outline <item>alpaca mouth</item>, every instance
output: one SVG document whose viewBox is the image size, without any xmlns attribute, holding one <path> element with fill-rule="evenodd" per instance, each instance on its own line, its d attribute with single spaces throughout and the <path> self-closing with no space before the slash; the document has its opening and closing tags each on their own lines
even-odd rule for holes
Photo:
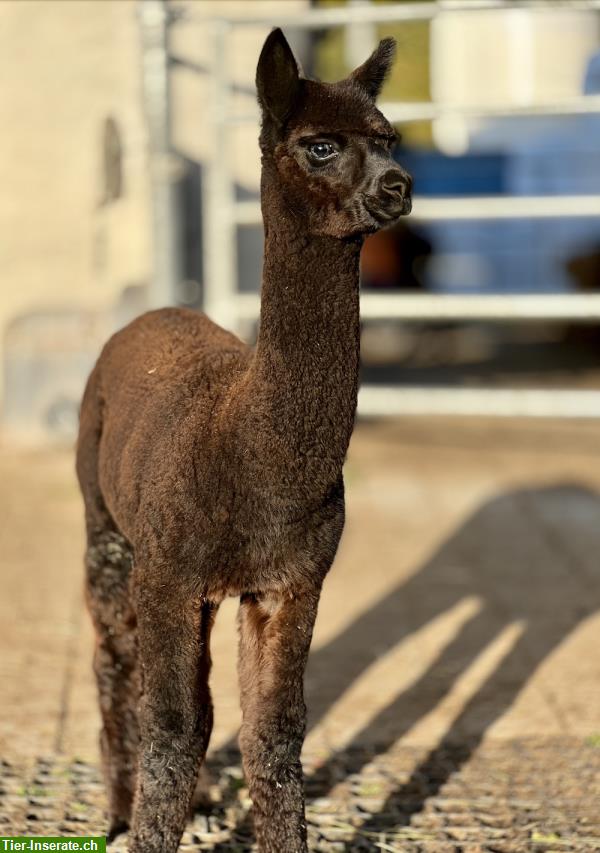
<svg viewBox="0 0 600 853">
<path fill-rule="evenodd" d="M 410 214 L 412 207 L 412 198 L 410 196 L 399 198 L 391 202 L 383 203 L 378 199 L 373 197 L 365 197 L 363 201 L 366 210 L 377 223 L 381 225 L 388 225 L 398 220 L 401 216 Z"/>
</svg>

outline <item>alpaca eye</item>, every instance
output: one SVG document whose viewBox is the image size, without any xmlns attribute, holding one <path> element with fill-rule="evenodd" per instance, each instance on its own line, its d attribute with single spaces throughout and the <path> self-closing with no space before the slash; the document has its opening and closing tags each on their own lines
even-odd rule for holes
<svg viewBox="0 0 600 853">
<path fill-rule="evenodd" d="M 322 141 L 313 143 L 308 146 L 308 153 L 315 159 L 321 161 L 327 160 L 337 155 L 337 151 L 335 147 L 332 143 Z"/>
</svg>

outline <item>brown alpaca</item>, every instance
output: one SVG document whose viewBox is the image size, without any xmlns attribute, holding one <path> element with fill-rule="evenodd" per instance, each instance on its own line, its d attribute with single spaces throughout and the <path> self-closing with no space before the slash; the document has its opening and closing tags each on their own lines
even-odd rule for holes
<svg viewBox="0 0 600 853">
<path fill-rule="evenodd" d="M 363 237 L 410 210 L 410 178 L 390 158 L 395 132 L 373 104 L 395 53 L 393 40 L 385 39 L 367 62 L 341 83 L 326 84 L 302 78 L 284 35 L 277 29 L 267 38 L 258 64 L 257 85 L 262 115 L 262 202 L 265 230 L 265 255 L 259 340 L 254 350 L 200 314 L 175 308 L 146 313 L 110 339 L 91 374 L 82 404 L 77 470 L 85 502 L 87 533 L 87 599 L 97 634 L 95 665 L 103 724 L 101 744 L 109 797 L 111 836 L 131 825 L 130 853 L 168 853 L 177 849 L 212 726 L 209 637 L 216 610 L 225 596 L 240 596 L 239 672 L 243 715 L 240 743 L 252 800 L 258 845 L 261 853 L 304 853 L 307 849 L 300 753 L 305 729 L 303 676 L 322 584 L 334 558 L 344 523 L 343 465 L 354 421 L 359 363 L 359 254 Z"/>
</svg>

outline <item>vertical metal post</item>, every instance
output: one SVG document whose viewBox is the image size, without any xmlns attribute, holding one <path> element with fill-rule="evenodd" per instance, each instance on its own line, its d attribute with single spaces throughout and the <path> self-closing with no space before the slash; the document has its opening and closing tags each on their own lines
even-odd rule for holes
<svg viewBox="0 0 600 853">
<path fill-rule="evenodd" d="M 231 89 L 227 56 L 229 25 L 227 21 L 217 20 L 210 23 L 210 30 L 207 34 L 213 48 L 209 83 L 211 90 L 209 115 L 206 116 L 206 128 L 211 137 L 203 184 L 204 311 L 216 322 L 232 330 L 236 329 L 238 322 L 236 306 L 237 284 L 237 231 L 235 217 L 235 179 L 232 170 L 232 154 L 229 137 L 230 127 L 227 122 Z"/>
<path fill-rule="evenodd" d="M 508 30 L 507 42 L 510 50 L 510 62 L 508 73 L 510 98 L 513 103 L 527 106 L 535 103 L 535 37 L 534 12 L 527 8 L 515 8 L 505 11 Z"/>
<path fill-rule="evenodd" d="M 344 57 L 346 66 L 348 70 L 358 67 L 367 57 L 370 51 L 374 49 L 377 39 L 377 30 L 376 25 L 370 22 L 354 23 L 346 24 L 344 38 Z M 348 0 L 349 7 L 370 6 L 370 0 Z"/>
<path fill-rule="evenodd" d="M 154 308 L 176 303 L 178 286 L 182 277 L 182 237 L 178 191 L 178 184 L 182 176 L 182 165 L 171 149 L 171 119 L 168 41 L 169 15 L 166 0 L 139 0 L 138 9 L 142 47 L 143 93 L 148 135 L 149 161 L 152 201 L 153 227 L 153 269 L 148 291 L 148 306 Z"/>
</svg>

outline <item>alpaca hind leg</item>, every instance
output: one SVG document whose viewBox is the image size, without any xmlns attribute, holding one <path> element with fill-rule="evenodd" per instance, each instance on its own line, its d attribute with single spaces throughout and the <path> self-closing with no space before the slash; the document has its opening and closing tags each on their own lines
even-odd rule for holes
<svg viewBox="0 0 600 853">
<path fill-rule="evenodd" d="M 240 741 L 244 766 L 253 803 L 255 829 L 260 853 L 307 853 L 302 770 L 300 756 L 304 736 L 306 711 L 303 694 L 303 679 L 319 597 L 318 591 L 311 591 L 292 598 L 284 594 L 278 599 L 262 600 L 255 596 L 243 596 L 240 608 L 240 637 L 239 670 L 243 718 Z"/>
<path fill-rule="evenodd" d="M 142 669 L 143 693 L 140 709 L 140 760 L 129 853 L 175 853 L 189 813 L 199 767 L 206 750 L 212 726 L 213 713 L 208 681 L 210 668 L 209 639 L 215 608 L 209 603 L 192 596 L 177 583 L 154 586 L 142 576 L 136 580 L 136 610 L 138 618 L 139 655 Z"/>
<path fill-rule="evenodd" d="M 135 781 L 138 740 L 137 705 L 139 700 L 140 689 L 136 658 L 136 636 L 135 617 L 129 593 L 129 584 L 132 562 L 131 548 L 125 539 L 113 528 L 91 534 L 86 556 L 87 581 L 86 585 L 87 601 L 96 631 L 96 643 L 94 666 L 98 689 L 102 724 L 100 743 L 109 803 L 109 838 L 113 838 L 129 826 Z"/>
</svg>

